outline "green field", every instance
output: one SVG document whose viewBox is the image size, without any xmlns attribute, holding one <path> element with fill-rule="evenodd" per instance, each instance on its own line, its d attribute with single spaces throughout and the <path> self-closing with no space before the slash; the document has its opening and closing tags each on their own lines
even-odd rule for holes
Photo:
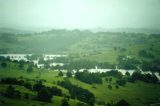
<svg viewBox="0 0 160 106">
<path fill-rule="evenodd" d="M 115 82 L 116 78 L 113 78 L 113 81 L 109 83 L 110 82 L 106 82 L 103 78 L 103 83 L 101 84 L 89 84 L 82 82 L 78 80 L 73 77 L 74 78 L 69 78 L 69 79 L 72 83 L 81 87 L 87 89 L 92 92 L 95 96 L 96 98 L 96 102 L 95 106 L 99 106 L 99 102 L 106 102 L 104 103 L 116 102 L 122 99 L 124 99 L 130 103 L 131 105 L 132 106 L 145 106 L 149 104 L 154 103 L 160 102 L 159 100 L 160 98 L 160 94 L 159 89 L 160 91 L 160 85 L 158 84 L 145 83 L 145 82 L 138 81 L 134 83 L 131 83 L 127 82 L 127 84 L 123 87 L 120 86 L 118 89 L 114 86 L 116 85 Z M 69 95 L 70 95 L 67 89 L 63 88 L 55 83 L 52 82 L 54 82 L 61 81 L 65 79 L 64 77 L 58 77 L 58 72 L 53 70 L 40 70 L 35 68 L 33 72 L 29 73 L 24 70 L 21 70 L 15 67 L 18 67 L 14 64 L 11 64 L 10 67 L 6 68 L 1 68 L 0 71 L 0 77 L 3 78 L 12 77 L 20 79 L 20 77 L 25 79 L 43 79 L 47 81 L 43 83 L 45 84 L 43 85 L 50 86 L 56 86 L 61 89 L 64 94 Z M 52 101 L 51 103 L 47 103 L 41 102 L 34 100 L 20 99 L 22 100 L 12 99 L 11 99 L 1 96 L 0 99 L 2 102 L 4 99 L 5 103 L 6 103 L 13 106 L 20 106 L 23 104 L 29 106 L 35 105 L 38 106 L 42 105 L 49 106 L 53 105 L 58 106 L 60 106 L 61 102 L 61 101 L 63 97 L 57 96 L 53 96 Z M 31 91 L 21 86 L 15 86 L 15 88 L 19 90 L 23 93 L 27 92 L 31 96 L 35 96 L 36 94 L 36 92 Z M 0 91 L 4 93 L 5 89 L 8 85 L 4 84 L 1 84 L 0 87 Z M 77 102 L 75 100 L 71 99 L 69 100 L 70 106 L 77 106 L 75 105 Z M 112 85 L 112 89 L 108 89 L 108 84 Z M 36 77 L 39 75 L 39 71 L 41 71 L 41 75 L 40 78 Z"/>
</svg>

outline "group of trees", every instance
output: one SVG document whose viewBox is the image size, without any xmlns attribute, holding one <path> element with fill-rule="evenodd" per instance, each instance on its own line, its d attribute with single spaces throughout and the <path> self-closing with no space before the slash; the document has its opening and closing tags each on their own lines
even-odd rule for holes
<svg viewBox="0 0 160 106">
<path fill-rule="evenodd" d="M 153 59 L 154 57 L 154 55 L 150 52 L 146 50 L 140 50 L 138 54 L 140 54 L 138 55 L 145 58 L 149 58 Z"/>
<path fill-rule="evenodd" d="M 155 74 L 148 74 L 150 73 L 146 74 L 142 74 L 141 72 L 135 72 L 131 75 L 130 80 L 133 82 L 137 80 L 139 80 L 149 83 L 158 83 L 159 80 L 158 79 Z"/>
<path fill-rule="evenodd" d="M 123 74 L 122 76 L 122 73 L 117 70 L 112 70 L 105 72 L 101 73 L 101 76 L 104 77 L 109 76 L 117 78 L 122 78 Z"/>
<path fill-rule="evenodd" d="M 37 81 L 33 85 L 30 83 L 23 80 L 19 80 L 15 78 L 3 78 L 0 80 L 0 84 L 4 84 L 15 85 L 23 86 L 28 89 L 34 91 L 38 92 L 37 93 L 37 97 L 36 95 L 37 100 L 38 100 L 46 102 L 50 102 L 52 97 L 54 96 L 52 95 L 61 96 L 62 96 L 62 92 L 61 89 L 60 89 L 56 87 L 50 87 L 43 85 L 42 81 L 41 80 Z M 16 92 L 12 86 L 9 86 L 6 91 L 6 96 L 9 97 L 14 97 L 12 98 L 16 97 L 17 98 L 21 96 L 21 93 L 17 91 Z"/>
<path fill-rule="evenodd" d="M 160 59 L 155 59 L 149 62 L 145 61 L 144 60 L 141 67 L 143 71 L 147 71 L 156 72 L 160 72 L 160 67 L 159 62 L 160 64 Z"/>
<path fill-rule="evenodd" d="M 107 103 L 106 106 L 130 106 L 130 104 L 125 100 L 123 99 L 121 100 L 116 103 Z"/>
<path fill-rule="evenodd" d="M 70 78 L 68 77 L 72 77 L 73 73 L 72 71 L 67 71 L 66 76 L 66 77 Z M 58 76 L 62 77 L 63 75 L 64 77 L 64 73 L 61 71 L 59 71 Z"/>
<path fill-rule="evenodd" d="M 76 70 L 83 69 L 90 69 L 95 68 L 95 66 L 99 67 L 100 68 L 114 68 L 114 65 L 107 62 L 104 62 L 100 63 L 95 61 L 81 60 L 75 60 L 77 61 L 72 61 L 67 65 L 66 66 L 68 70 L 68 68 L 71 69 L 78 69 Z"/>
<path fill-rule="evenodd" d="M 70 70 L 77 69 L 75 70 L 84 69 L 90 69 L 95 68 L 96 65 L 98 68 L 103 68 L 101 69 L 108 68 L 115 68 L 115 65 L 113 64 L 111 64 L 107 62 L 98 62 L 94 61 L 82 60 L 73 60 L 71 59 L 67 62 L 69 63 L 67 63 L 62 66 L 57 66 L 59 65 L 55 66 L 52 66 L 51 69 L 55 69 L 60 70 L 65 69 Z M 66 62 L 68 61 L 63 61 Z"/>
<path fill-rule="evenodd" d="M 7 59 L 5 57 L 1 56 L 0 57 L 0 67 L 5 68 L 7 67 Z"/>
<path fill-rule="evenodd" d="M 91 106 L 94 106 L 95 101 L 95 97 L 94 94 L 87 90 L 72 84 L 71 83 L 69 80 L 64 80 L 66 81 L 61 81 L 57 82 L 57 84 L 69 90 L 69 92 L 71 96 L 71 98 L 74 98 L 75 100 L 75 98 L 81 101 L 86 103 Z"/>
<path fill-rule="evenodd" d="M 102 80 L 100 74 L 96 73 L 91 73 L 86 70 L 85 70 L 82 72 L 77 71 L 75 74 L 75 78 L 76 78 L 81 81 L 87 83 L 92 84 L 93 83 L 102 84 Z"/>
<path fill-rule="evenodd" d="M 135 69 L 138 67 L 136 66 L 140 64 L 140 61 L 134 58 L 129 57 L 131 58 L 124 56 L 118 56 L 117 60 L 118 62 L 118 67 L 124 69 Z"/>
<path fill-rule="evenodd" d="M 11 85 L 9 85 L 6 89 L 6 91 L 4 95 L 10 98 L 14 98 L 19 99 L 21 98 L 21 92 L 17 90 L 15 90 L 15 88 Z"/>
</svg>

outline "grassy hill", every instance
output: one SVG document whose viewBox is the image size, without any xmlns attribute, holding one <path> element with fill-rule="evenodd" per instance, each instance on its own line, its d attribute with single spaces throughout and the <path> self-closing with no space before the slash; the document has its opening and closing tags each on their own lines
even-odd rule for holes
<svg viewBox="0 0 160 106">
<path fill-rule="evenodd" d="M 87 30 L 82 31 L 78 30 L 70 30 L 72 31 L 64 30 L 52 30 L 48 31 L 39 33 L 22 34 L 6 33 L 0 33 L 0 53 L 37 53 L 44 54 L 42 53 L 51 54 L 58 53 L 62 54 L 63 53 L 72 55 L 78 59 L 84 59 L 102 62 L 106 61 L 108 62 L 115 63 L 118 61 L 116 60 L 119 55 L 126 55 L 136 58 L 140 58 L 148 60 L 151 58 L 146 58 L 139 56 L 139 51 L 144 50 L 148 52 L 154 56 L 154 57 L 159 59 L 160 57 L 160 47 L 159 49 L 160 43 L 160 35 L 158 34 L 148 34 L 140 33 L 108 32 L 98 32 L 94 33 Z"/>
<path fill-rule="evenodd" d="M 80 81 L 73 77 L 72 78 L 68 78 L 68 80 L 70 80 L 73 85 L 77 85 L 83 88 L 88 90 L 94 94 L 96 99 L 95 106 L 102 106 L 99 104 L 105 103 L 109 103 L 113 102 L 115 103 L 122 99 L 124 99 L 129 102 L 132 106 L 145 106 L 154 103 L 160 102 L 159 100 L 160 94 L 159 89 L 160 91 L 160 85 L 158 84 L 147 83 L 139 81 L 138 81 L 134 83 L 126 82 L 128 83 L 124 86 L 119 86 L 119 88 L 116 88 L 116 78 L 112 76 L 112 82 L 107 82 L 104 77 L 103 79 L 103 83 L 101 84 L 88 84 Z M 0 68 L 0 78 L 6 78 L 10 77 L 20 79 L 27 79 L 31 81 L 31 83 L 34 83 L 34 80 L 42 79 L 45 80 L 44 85 L 50 87 L 55 86 L 62 90 L 62 92 L 66 95 L 70 95 L 69 90 L 62 87 L 57 84 L 58 81 L 62 81 L 66 79 L 65 77 L 58 77 L 58 71 L 50 70 L 43 69 L 43 70 L 35 68 L 33 72 L 29 73 L 24 69 L 19 69 L 18 65 L 14 63 L 9 63 L 8 67 L 6 68 Z M 41 105 L 45 106 L 49 106 L 53 105 L 60 106 L 62 98 L 64 97 L 58 96 L 53 96 L 52 101 L 51 103 L 47 103 L 38 101 L 33 99 L 22 99 L 20 100 L 7 98 L 1 95 L 0 98 L 0 104 L 4 105 L 6 104 L 14 106 L 19 106 L 23 104 L 27 104 L 30 106 L 36 105 L 37 106 L 41 106 Z M 22 86 L 15 85 L 13 86 L 23 94 L 27 92 L 30 96 L 30 97 L 34 97 L 36 94 L 36 92 L 30 90 L 25 88 Z M 8 84 L 0 84 L 0 91 L 4 93 Z M 75 104 L 80 101 L 77 100 L 71 99 L 69 101 L 70 106 L 76 106 Z M 112 85 L 112 89 L 108 89 L 108 85 Z M 41 71 L 41 75 L 39 79 L 38 77 L 39 75 L 39 71 Z"/>
</svg>

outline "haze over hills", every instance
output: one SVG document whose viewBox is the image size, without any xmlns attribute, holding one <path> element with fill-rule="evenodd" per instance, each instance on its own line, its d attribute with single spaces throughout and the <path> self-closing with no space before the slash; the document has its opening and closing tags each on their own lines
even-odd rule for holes
<svg viewBox="0 0 160 106">
<path fill-rule="evenodd" d="M 0 106 L 83 106 L 159 106 L 160 102 L 160 10 L 160 0 L 0 0 Z"/>
<path fill-rule="evenodd" d="M 160 33 L 160 29 L 156 28 L 158 29 L 153 29 L 137 28 L 111 28 L 113 29 L 109 28 L 108 29 L 106 28 L 102 28 L 98 27 L 100 28 L 86 29 L 76 29 L 79 30 L 83 30 L 81 31 L 85 30 L 89 30 L 93 32 L 119 32 L 134 33 L 143 33 L 154 34 L 158 34 Z M 14 28 L 0 27 L 0 33 L 18 33 L 16 34 L 20 33 L 18 34 L 23 33 L 36 33 L 48 31 L 53 30 L 50 28 L 34 28 L 36 27 L 30 28 L 23 27 L 19 28 Z M 76 30 L 74 29 L 68 29 L 71 30 Z"/>
</svg>

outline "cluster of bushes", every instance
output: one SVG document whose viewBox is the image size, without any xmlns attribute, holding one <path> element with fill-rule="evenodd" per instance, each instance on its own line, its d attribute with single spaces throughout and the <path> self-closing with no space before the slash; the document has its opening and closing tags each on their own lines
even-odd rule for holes
<svg viewBox="0 0 160 106">
<path fill-rule="evenodd" d="M 19 80 L 16 78 L 1 78 L 0 83 L 1 84 L 8 84 L 21 85 L 21 86 L 25 85 L 25 81 L 23 80 Z"/>
<path fill-rule="evenodd" d="M 151 52 L 150 52 L 146 50 L 140 50 L 139 52 L 139 56 L 146 58 L 152 58 L 153 60 L 154 56 Z"/>
<path fill-rule="evenodd" d="M 68 63 L 63 66 L 57 66 L 59 65 L 55 66 L 52 66 L 51 69 L 55 69 L 59 70 L 64 69 L 70 70 L 77 69 L 75 70 L 84 69 L 88 69 L 95 68 L 95 66 L 99 67 L 100 68 L 113 68 L 116 66 L 107 62 L 103 62 L 101 63 L 94 61 L 80 60 L 73 60 L 75 61 L 71 60 L 68 60 Z M 66 61 L 63 62 L 66 63 Z"/>
<path fill-rule="evenodd" d="M 135 69 L 138 67 L 136 67 L 139 63 L 140 65 L 140 61 L 136 59 L 132 58 L 129 58 L 125 56 L 118 56 L 118 58 L 117 59 L 119 68 L 125 69 L 129 70 L 127 69 Z"/>
<path fill-rule="evenodd" d="M 150 73 L 146 74 L 142 74 L 141 72 L 135 72 L 131 75 L 131 79 L 130 77 L 129 81 L 133 82 L 137 80 L 139 80 L 149 83 L 158 83 L 159 80 L 158 79 L 155 74 L 148 74 Z"/>
<path fill-rule="evenodd" d="M 15 90 L 15 88 L 11 85 L 10 84 L 7 88 L 5 93 L 4 94 L 6 97 L 20 99 L 21 97 L 21 92 L 17 90 Z"/>
<path fill-rule="evenodd" d="M 155 59 L 149 62 L 143 61 L 142 66 L 141 65 L 142 70 L 146 71 L 159 72 L 160 72 L 160 68 L 159 63 L 160 65 L 160 59 Z"/>
<path fill-rule="evenodd" d="M 121 86 L 125 86 L 126 82 L 127 81 L 123 78 L 121 79 L 116 80 L 116 84 Z"/>
<path fill-rule="evenodd" d="M 71 93 L 71 98 L 75 98 L 81 101 L 86 103 L 91 106 L 94 106 L 95 101 L 95 97 L 94 94 L 87 90 L 72 84 L 71 83 L 70 81 L 66 80 L 65 81 L 61 81 L 57 82 L 57 84 L 69 90 L 70 95 Z"/>
<path fill-rule="evenodd" d="M 122 78 L 123 74 L 122 76 L 122 73 L 116 70 L 112 70 L 110 71 L 109 71 L 101 73 L 102 78 L 103 77 L 107 76 L 111 76 L 117 78 Z"/>
<path fill-rule="evenodd" d="M 97 104 L 101 106 L 130 106 L 130 105 L 126 100 L 122 99 L 119 101 L 114 103 L 113 101 L 110 103 L 105 103 L 105 101 L 97 101 Z"/>
<path fill-rule="evenodd" d="M 86 70 L 82 71 L 84 72 L 78 72 L 78 70 L 75 74 L 75 78 L 76 78 L 81 81 L 87 83 L 92 84 L 93 83 L 102 84 L 102 82 L 101 75 L 97 73 L 91 73 Z"/>
<path fill-rule="evenodd" d="M 12 85 L 10 84 L 16 85 L 23 86 L 28 89 L 31 90 L 38 92 L 37 95 L 36 99 L 41 101 L 50 102 L 53 95 L 60 96 L 62 96 L 62 92 L 61 89 L 60 89 L 56 87 L 50 87 L 43 85 L 42 81 L 38 81 L 32 86 L 33 85 L 28 82 L 23 81 L 25 80 L 18 80 L 15 78 L 3 78 L 0 80 L 0 84 L 8 84 Z M 19 95 L 17 94 L 21 95 L 20 94 L 21 93 L 16 91 L 16 95 Z M 9 92 L 8 94 L 8 90 L 7 93 L 8 95 L 6 96 L 10 97 Z M 9 90 L 11 89 L 13 91 L 12 89 L 14 88 L 12 87 L 10 87 Z M 15 95 L 13 96 L 14 98 L 15 96 Z"/>
<path fill-rule="evenodd" d="M 50 94 L 58 96 L 62 96 L 62 92 L 61 89 L 60 89 L 56 87 L 50 87 L 43 85 L 42 81 L 37 81 L 33 86 L 33 90 L 38 92 L 39 91 L 43 90 L 44 88 L 48 90 L 49 93 L 50 91 Z"/>
<path fill-rule="evenodd" d="M 116 103 L 107 103 L 106 106 L 130 106 L 130 104 L 125 100 L 123 99 L 121 100 Z"/>
</svg>

